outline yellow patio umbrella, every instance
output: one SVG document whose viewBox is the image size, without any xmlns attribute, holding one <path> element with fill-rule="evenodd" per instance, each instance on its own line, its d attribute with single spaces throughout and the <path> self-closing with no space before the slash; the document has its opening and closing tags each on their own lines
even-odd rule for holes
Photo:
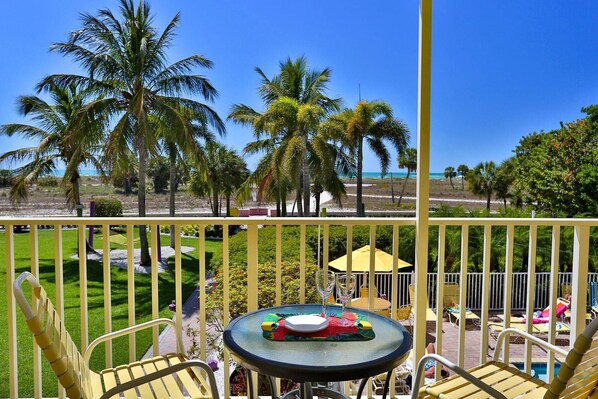
<svg viewBox="0 0 598 399">
<path fill-rule="evenodd" d="M 370 244 L 352 251 L 352 272 L 368 272 L 370 269 Z M 391 272 L 393 264 L 393 256 L 382 250 L 375 248 L 374 265 L 376 272 Z M 330 262 L 329 261 L 329 266 L 339 271 L 347 271 L 347 255 L 344 255 Z M 398 269 L 400 269 L 412 266 L 411 264 L 398 258 Z"/>
</svg>

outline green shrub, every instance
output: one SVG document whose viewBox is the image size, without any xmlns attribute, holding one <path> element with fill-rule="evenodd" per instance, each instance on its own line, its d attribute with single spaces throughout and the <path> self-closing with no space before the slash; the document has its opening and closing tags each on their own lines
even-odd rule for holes
<svg viewBox="0 0 598 399">
<path fill-rule="evenodd" d="M 100 217 L 122 217 L 123 213 L 121 200 L 106 198 L 102 198 L 95 200 L 95 209 L 96 211 L 95 216 Z"/>
<path fill-rule="evenodd" d="M 57 177 L 53 176 L 45 176 L 37 179 L 37 182 L 38 186 L 47 187 L 57 187 L 59 182 Z"/>
<path fill-rule="evenodd" d="M 167 189 L 170 176 L 170 171 L 168 161 L 165 157 L 155 157 L 150 159 L 147 172 L 147 176 L 151 178 L 155 193 L 164 193 Z"/>
<path fill-rule="evenodd" d="M 1 171 L 0 169 L 0 187 L 7 187 L 11 185 L 13 177 L 11 171 L 6 169 L 2 169 Z"/>
</svg>

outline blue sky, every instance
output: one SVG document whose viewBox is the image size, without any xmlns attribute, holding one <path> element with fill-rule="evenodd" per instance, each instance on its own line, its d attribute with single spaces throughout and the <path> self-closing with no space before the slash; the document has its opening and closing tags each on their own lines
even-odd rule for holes
<svg viewBox="0 0 598 399">
<path fill-rule="evenodd" d="M 433 40 L 431 172 L 442 172 L 445 167 L 464 163 L 472 167 L 480 161 L 492 160 L 498 163 L 509 157 L 522 136 L 534 131 L 557 129 L 560 121 L 570 121 L 583 116 L 579 108 L 598 102 L 598 2 L 593 0 L 568 1 L 556 0 L 519 1 L 440 0 L 434 3 Z M 329 95 L 343 98 L 345 106 L 353 108 L 359 97 L 359 86 L 363 100 L 381 99 L 392 104 L 396 116 L 405 121 L 411 130 L 412 146 L 416 145 L 417 117 L 417 80 L 418 0 L 402 0 L 363 2 L 346 0 L 283 2 L 273 0 L 254 2 L 222 0 L 193 1 L 185 0 L 155 0 L 150 3 L 160 30 L 180 10 L 183 19 L 169 57 L 173 61 L 198 52 L 215 62 L 212 70 L 202 71 L 221 94 L 213 106 L 224 119 L 233 103 L 243 103 L 262 110 L 256 89 L 260 82 L 253 68 L 258 65 L 269 77 L 276 73 L 279 61 L 288 57 L 307 56 L 313 69 L 331 67 L 333 71 Z M 92 12 L 106 6 L 116 11 L 117 2 L 112 0 L 8 1 L 4 2 L 0 30 L 0 124 L 24 121 L 15 111 L 15 100 L 19 95 L 32 94 L 35 84 L 47 74 L 79 71 L 71 60 L 47 51 L 52 42 L 66 40 L 68 32 L 80 27 L 79 12 Z M 224 143 L 240 150 L 253 137 L 250 129 L 228 124 Z M 0 152 L 31 144 L 15 138 L 0 137 Z M 379 163 L 369 152 L 365 158 L 364 171 L 379 171 Z M 256 163 L 256 157 L 247 160 L 251 168 Z"/>
</svg>

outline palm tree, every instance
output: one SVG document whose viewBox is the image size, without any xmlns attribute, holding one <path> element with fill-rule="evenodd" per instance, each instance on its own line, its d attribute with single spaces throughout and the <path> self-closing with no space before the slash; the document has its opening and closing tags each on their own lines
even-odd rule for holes
<svg viewBox="0 0 598 399">
<path fill-rule="evenodd" d="M 205 125 L 205 123 L 190 123 L 189 128 L 183 130 L 173 129 L 169 129 L 169 126 L 161 126 L 160 135 L 163 139 L 164 143 L 164 147 L 168 156 L 169 168 L 169 217 L 175 217 L 176 211 L 176 203 L 175 199 L 178 183 L 178 165 L 182 165 L 186 168 L 187 159 L 201 159 L 204 157 L 203 148 L 198 141 L 207 143 L 215 140 L 215 136 Z M 170 225 L 170 247 L 175 249 L 175 238 L 174 225 Z M 222 121 L 218 120 L 216 123 L 216 127 L 219 133 L 223 134 L 225 129 Z M 181 145 L 176 143 L 184 143 Z"/>
<path fill-rule="evenodd" d="M 457 172 L 455 171 L 454 167 L 450 166 L 445 168 L 444 175 L 445 178 L 449 178 L 450 183 L 454 191 L 454 185 L 452 179 L 457 176 Z"/>
<path fill-rule="evenodd" d="M 214 142 L 206 143 L 205 158 L 195 164 L 196 169 L 191 174 L 191 179 L 190 190 L 199 197 L 208 197 L 214 217 L 220 216 L 221 202 L 221 197 L 224 196 L 226 203 L 226 215 L 230 216 L 230 199 L 233 193 L 238 189 L 249 174 L 244 160 L 232 149 L 228 149 L 220 143 Z"/>
<path fill-rule="evenodd" d="M 120 0 L 121 20 L 108 9 L 98 11 L 97 16 L 82 14 L 83 28 L 72 33 L 68 41 L 53 44 L 51 50 L 74 58 L 89 75 L 50 75 L 39 84 L 40 89 L 51 84 L 66 85 L 73 83 L 102 95 L 100 99 L 89 104 L 85 110 L 90 118 L 101 115 L 110 120 L 111 131 L 106 139 L 103 150 L 105 163 L 109 169 L 117 167 L 119 160 L 131 152 L 137 154 L 139 165 L 138 211 L 141 217 L 145 216 L 146 167 L 149 156 L 157 152 L 158 136 L 157 131 L 162 125 L 181 134 L 174 139 L 182 148 L 190 141 L 180 137 L 192 137 L 194 132 L 189 121 L 197 119 L 218 129 L 222 126 L 222 122 L 216 113 L 207 105 L 181 95 L 199 95 L 211 102 L 218 93 L 204 76 L 192 74 L 196 67 L 211 68 L 212 62 L 200 55 L 193 55 L 168 65 L 166 51 L 172 43 L 175 28 L 181 18 L 178 13 L 160 34 L 154 26 L 149 4 L 140 1 L 136 8 L 132 0 Z M 142 265 L 151 265 L 145 225 L 139 227 Z"/>
<path fill-rule="evenodd" d="M 457 173 L 461 176 L 462 190 L 464 190 L 464 181 L 466 176 L 469 171 L 469 167 L 468 166 L 464 164 L 460 164 L 457 168 Z"/>
<path fill-rule="evenodd" d="M 339 110 L 340 99 L 329 98 L 325 94 L 331 73 L 329 68 L 319 71 L 309 69 L 307 58 L 301 56 L 294 60 L 288 58 L 279 64 L 280 73 L 269 79 L 260 68 L 254 68 L 261 78 L 261 85 L 258 90 L 267 109 L 276 101 L 284 97 L 296 101 L 298 105 L 312 105 L 320 108 L 325 115 Z M 309 214 L 310 209 L 310 169 L 308 144 L 316 132 L 312 130 L 300 132 L 299 127 L 292 127 L 293 133 L 286 131 L 268 131 L 269 136 L 278 142 L 282 142 L 284 137 L 289 140 L 289 134 L 295 134 L 295 139 L 292 145 L 296 155 L 303 155 L 302 163 L 294 172 L 297 176 L 292 178 L 295 183 L 299 214 Z M 267 132 L 255 126 L 255 121 L 261 114 L 248 106 L 239 104 L 234 104 L 228 118 L 240 124 L 253 126 L 256 140 L 260 140 L 262 135 Z M 309 129 L 315 129 L 318 124 L 313 124 Z M 306 147 L 304 151 L 301 147 Z"/>
<path fill-rule="evenodd" d="M 22 96 L 17 99 L 19 113 L 32 119 L 36 125 L 18 124 L 8 124 L 0 126 L 0 133 L 9 136 L 18 135 L 38 143 L 36 147 L 29 147 L 7 152 L 0 156 L 0 163 L 6 161 L 23 164 L 16 169 L 9 198 L 17 206 L 22 202 L 27 200 L 29 185 L 41 176 L 55 173 L 57 169 L 66 165 L 66 170 L 61 182 L 65 194 L 67 206 L 71 210 L 81 205 L 81 200 L 79 187 L 80 181 L 79 169 L 85 165 L 91 165 L 103 174 L 103 164 L 97 160 L 98 146 L 94 144 L 100 133 L 102 121 L 97 119 L 86 124 L 88 140 L 79 142 L 73 138 L 77 135 L 79 112 L 85 106 L 89 92 L 79 91 L 73 84 L 63 88 L 49 84 L 48 90 L 52 102 L 47 102 L 37 96 Z"/>
<path fill-rule="evenodd" d="M 502 162 L 500 166 L 497 168 L 496 172 L 495 195 L 497 199 L 502 199 L 505 211 L 506 213 L 507 205 L 507 199 L 512 198 L 512 191 L 511 191 L 514 180 L 515 182 L 514 165 L 514 156 Z"/>
<path fill-rule="evenodd" d="M 311 104 L 301 104 L 294 99 L 287 97 L 280 97 L 271 104 L 263 115 L 257 117 L 253 126 L 259 130 L 267 132 L 272 137 L 279 136 L 279 132 L 285 132 L 280 138 L 279 145 L 275 150 L 274 159 L 283 166 L 295 190 L 299 214 L 303 215 L 309 213 L 309 205 L 302 207 L 302 196 L 309 195 L 309 180 L 306 186 L 305 174 L 309 172 L 309 166 L 314 164 L 319 155 L 314 144 L 316 137 L 315 133 L 324 115 L 324 111 L 321 107 Z"/>
<path fill-rule="evenodd" d="M 495 191 L 496 177 L 496 167 L 494 161 L 489 161 L 487 162 L 481 162 L 473 169 L 469 171 L 467 178 L 469 191 L 476 195 L 486 196 L 487 202 L 486 210 L 490 210 L 490 203 L 492 195 Z"/>
<path fill-rule="evenodd" d="M 388 103 L 381 101 L 359 101 L 354 110 L 346 109 L 340 113 L 329 118 L 327 129 L 342 131 L 342 140 L 356 159 L 357 175 L 357 197 L 356 202 L 357 216 L 365 216 L 362 197 L 364 140 L 380 160 L 382 174 L 387 173 L 390 162 L 390 155 L 384 141 L 389 140 L 398 153 L 402 153 L 405 149 L 409 140 L 409 131 L 406 125 L 400 120 L 394 118 L 392 108 Z"/>
<path fill-rule="evenodd" d="M 401 201 L 403 197 L 407 183 L 411 173 L 417 170 L 417 148 L 408 148 L 404 150 L 406 151 L 400 153 L 398 157 L 398 166 L 402 169 L 407 168 L 407 174 L 405 178 L 403 186 L 398 202 L 397 206 L 400 207 Z"/>
</svg>

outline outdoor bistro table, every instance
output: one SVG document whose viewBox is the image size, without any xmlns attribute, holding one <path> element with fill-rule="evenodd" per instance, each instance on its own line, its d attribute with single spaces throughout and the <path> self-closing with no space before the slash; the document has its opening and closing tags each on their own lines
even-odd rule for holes
<svg viewBox="0 0 598 399">
<path fill-rule="evenodd" d="M 301 383 L 299 391 L 302 398 L 312 398 L 313 394 L 341 399 L 344 395 L 325 388 L 312 388 L 311 382 L 331 382 L 352 380 L 365 378 L 386 372 L 402 364 L 408 356 L 412 341 L 411 336 L 401 324 L 391 319 L 366 310 L 347 307 L 345 311 L 364 316 L 371 325 L 376 337 L 365 341 L 272 341 L 263 337 L 261 326 L 265 316 L 272 313 L 297 314 L 321 314 L 321 305 L 308 304 L 282 306 L 262 309 L 239 317 L 231 322 L 224 331 L 224 344 L 230 350 L 234 360 L 244 367 L 267 376 L 282 378 Z M 340 313 L 340 309 L 327 308 L 330 313 Z"/>
</svg>

